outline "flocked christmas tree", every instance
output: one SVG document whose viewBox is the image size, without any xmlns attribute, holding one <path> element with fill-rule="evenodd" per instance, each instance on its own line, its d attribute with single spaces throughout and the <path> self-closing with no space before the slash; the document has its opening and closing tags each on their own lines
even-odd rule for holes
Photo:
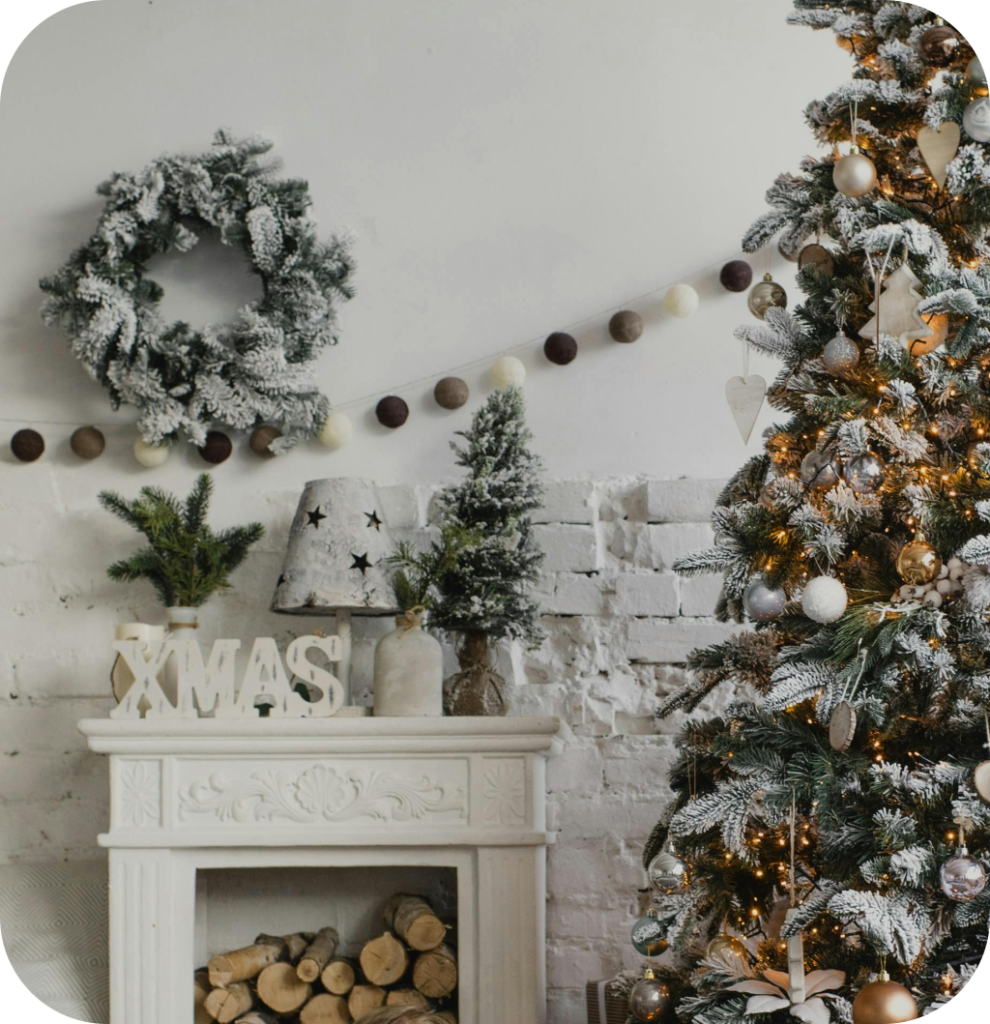
<svg viewBox="0 0 990 1024">
<path fill-rule="evenodd" d="M 747 693 L 718 716 L 693 715 L 683 727 L 671 780 L 677 796 L 651 837 L 643 858 L 657 893 L 652 918 L 638 923 L 637 949 L 653 954 L 669 947 L 668 960 L 632 991 L 631 1008 L 638 1019 L 728 1024 L 747 1021 L 878 1024 L 909 1020 L 953 996 L 969 977 L 987 947 L 990 766 L 986 764 L 990 703 L 990 419 L 990 125 L 985 74 L 967 41 L 920 6 L 871 0 L 844 3 L 798 0 L 791 22 L 832 31 L 854 60 L 853 80 L 807 110 L 808 124 L 830 152 L 777 179 L 767 196 L 772 208 L 747 234 L 744 247 L 753 252 L 778 235 L 784 251 L 805 253 L 797 280 L 806 298 L 793 313 L 774 308 L 739 336 L 784 363 L 769 395 L 782 420 L 766 432 L 766 446 L 729 481 L 714 514 L 717 545 L 681 561 L 679 572 L 724 574 L 720 618 L 751 622 L 726 642 L 691 655 L 692 684 L 663 702 L 659 715 L 695 709 L 723 683 Z M 939 156 L 930 133 L 961 143 Z M 854 135 L 862 152 L 843 155 Z"/>
<path fill-rule="evenodd" d="M 469 470 L 465 480 L 443 491 L 439 498 L 441 528 L 459 537 L 456 557 L 436 583 L 441 596 L 435 607 L 435 625 L 461 634 L 461 672 L 448 681 L 445 701 L 449 711 L 462 714 L 506 714 L 504 682 L 491 668 L 492 646 L 502 639 L 539 643 L 538 605 L 530 592 L 543 557 L 533 535 L 530 514 L 541 504 L 541 461 L 528 448 L 532 436 L 526 425 L 523 397 L 518 387 L 510 386 L 495 391 L 474 417 L 470 431 L 461 432 L 465 445 L 453 445 L 459 465 Z"/>
</svg>

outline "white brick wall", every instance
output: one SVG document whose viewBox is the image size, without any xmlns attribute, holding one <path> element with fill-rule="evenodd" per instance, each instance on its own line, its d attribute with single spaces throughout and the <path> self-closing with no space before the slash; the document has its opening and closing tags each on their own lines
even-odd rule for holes
<svg viewBox="0 0 990 1024">
<path fill-rule="evenodd" d="M 538 588 L 548 637 L 539 651 L 501 651 L 499 664 L 514 686 L 513 713 L 559 715 L 567 748 L 548 768 L 551 827 L 559 832 L 549 863 L 549 976 L 552 1024 L 580 1021 L 583 1014 L 583 983 L 638 961 L 627 940 L 645 880 L 639 862 L 642 844 L 670 796 L 665 776 L 678 723 L 655 723 L 651 713 L 658 697 L 685 684 L 681 664 L 693 647 L 724 639 L 733 629 L 711 619 L 719 584 L 709 578 L 679 579 L 670 570 L 676 556 L 712 541 L 707 521 L 721 482 L 625 478 L 551 482 L 534 531 L 548 554 Z M 5 604 L 0 631 L 0 860 L 90 859 L 107 814 L 107 777 L 102 759 L 88 754 L 74 727 L 78 718 L 105 714 L 110 705 L 108 644 L 115 622 L 159 619 L 161 614 L 145 586 L 117 586 L 105 578 L 105 566 L 135 545 L 133 533 L 94 506 L 64 500 L 52 478 L 32 477 L 32 486 L 0 506 L 0 588 Z M 203 609 L 204 637 L 273 635 L 285 644 L 301 624 L 266 611 L 298 494 L 283 491 L 260 494 L 250 508 L 224 509 L 218 496 L 217 520 L 263 519 L 269 530 L 258 551 L 237 574 L 234 589 Z M 431 487 L 382 487 L 382 506 L 394 536 L 422 541 L 430 535 Z M 355 689 L 359 701 L 368 702 L 374 640 L 391 626 L 387 620 L 356 620 Z"/>
</svg>

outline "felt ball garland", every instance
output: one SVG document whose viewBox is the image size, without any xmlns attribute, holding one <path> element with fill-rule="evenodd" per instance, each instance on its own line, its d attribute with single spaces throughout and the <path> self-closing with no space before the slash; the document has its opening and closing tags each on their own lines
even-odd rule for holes
<svg viewBox="0 0 990 1024">
<path fill-rule="evenodd" d="M 636 312 L 629 310 L 624 310 L 614 314 L 609 322 L 608 328 L 610 336 L 617 342 L 627 344 L 636 342 L 642 335 L 644 328 L 642 317 Z"/>
<path fill-rule="evenodd" d="M 274 458 L 276 454 L 270 447 L 272 443 L 282 436 L 282 432 L 276 426 L 265 424 L 255 427 L 250 437 L 249 446 L 256 455 L 263 458 Z"/>
<path fill-rule="evenodd" d="M 734 260 L 725 264 L 720 271 L 720 283 L 726 290 L 737 293 L 746 291 L 752 283 L 753 277 L 753 270 L 749 263 L 743 260 Z"/>
<path fill-rule="evenodd" d="M 10 445 L 12 453 L 20 462 L 35 462 L 43 453 L 45 449 L 45 443 L 41 434 L 29 427 L 16 431 L 11 440 Z"/>
<path fill-rule="evenodd" d="M 567 365 L 576 358 L 578 351 L 577 341 L 571 335 L 564 332 L 554 332 L 548 336 L 544 344 L 544 354 L 548 360 L 556 365 Z"/>
<path fill-rule="evenodd" d="M 434 399 L 441 408 L 448 410 L 456 410 L 465 405 L 470 395 L 470 389 L 464 380 L 455 376 L 447 376 L 438 381 L 434 389 Z"/>
<path fill-rule="evenodd" d="M 134 456 L 139 463 L 146 468 L 155 468 L 161 465 L 169 458 L 170 448 L 164 444 L 150 444 L 139 437 L 133 446 Z"/>
<path fill-rule="evenodd" d="M 347 444 L 353 434 L 353 426 L 349 417 L 341 412 L 333 412 L 328 415 L 318 436 L 321 443 L 332 450 L 338 450 Z"/>
<path fill-rule="evenodd" d="M 206 462 L 216 465 L 224 462 L 231 455 L 233 447 L 229 436 L 220 431 L 208 431 L 204 444 L 198 449 L 201 456 Z"/>
<path fill-rule="evenodd" d="M 517 357 L 508 355 L 499 358 L 492 364 L 491 371 L 492 382 L 497 389 L 511 385 L 521 386 L 526 378 L 526 370 L 524 365 Z"/>
<path fill-rule="evenodd" d="M 409 413 L 408 405 L 401 397 L 390 395 L 381 399 L 376 407 L 376 416 L 380 424 L 390 429 L 396 429 L 402 426 L 407 421 Z"/>
<path fill-rule="evenodd" d="M 70 447 L 74 454 L 83 459 L 90 460 L 97 458 L 103 453 L 106 445 L 105 435 L 97 428 L 92 426 L 84 426 L 76 429 L 70 437 Z"/>
</svg>

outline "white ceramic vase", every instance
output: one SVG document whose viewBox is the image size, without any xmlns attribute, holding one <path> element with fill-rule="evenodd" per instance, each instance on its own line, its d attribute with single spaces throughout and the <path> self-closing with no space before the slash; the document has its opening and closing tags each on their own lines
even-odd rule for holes
<svg viewBox="0 0 990 1024">
<path fill-rule="evenodd" d="M 374 667 L 374 715 L 382 717 L 419 717 L 443 715 L 443 654 L 441 644 L 423 628 L 423 617 L 398 616 L 396 620 L 397 628 L 380 640 L 375 650 Z"/>
</svg>

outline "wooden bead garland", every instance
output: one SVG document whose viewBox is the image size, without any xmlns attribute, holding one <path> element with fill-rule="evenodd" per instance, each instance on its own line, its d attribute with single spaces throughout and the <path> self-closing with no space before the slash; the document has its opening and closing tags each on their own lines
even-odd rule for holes
<svg viewBox="0 0 990 1024">
<path fill-rule="evenodd" d="M 458 377 L 451 376 L 443 378 L 437 382 L 434 391 L 434 399 L 441 408 L 448 410 L 455 410 L 461 408 L 469 400 L 470 390 L 465 381 Z"/>
<path fill-rule="evenodd" d="M 400 427 L 408 420 L 409 410 L 407 403 L 400 397 L 392 395 L 381 399 L 376 407 L 376 417 L 381 424 L 390 429 L 395 429 Z"/>
<path fill-rule="evenodd" d="M 634 311 L 625 310 L 616 313 L 610 320 L 608 327 L 610 336 L 617 342 L 625 344 L 633 343 L 641 337 L 644 327 L 642 317 Z"/>
<path fill-rule="evenodd" d="M 76 429 L 70 437 L 70 447 L 74 454 L 81 458 L 88 460 L 95 459 L 103 453 L 106 443 L 105 436 L 98 428 L 91 426 L 84 426 Z"/>
<path fill-rule="evenodd" d="M 204 445 L 198 449 L 201 456 L 206 462 L 213 464 L 219 464 L 223 462 L 230 456 L 233 447 L 230 438 L 224 433 L 220 431 L 208 431 Z"/>
<path fill-rule="evenodd" d="M 10 445 L 12 453 L 21 462 L 32 462 L 38 459 L 43 453 L 45 449 L 45 442 L 41 434 L 29 427 L 16 431 L 11 440 Z"/>
</svg>

